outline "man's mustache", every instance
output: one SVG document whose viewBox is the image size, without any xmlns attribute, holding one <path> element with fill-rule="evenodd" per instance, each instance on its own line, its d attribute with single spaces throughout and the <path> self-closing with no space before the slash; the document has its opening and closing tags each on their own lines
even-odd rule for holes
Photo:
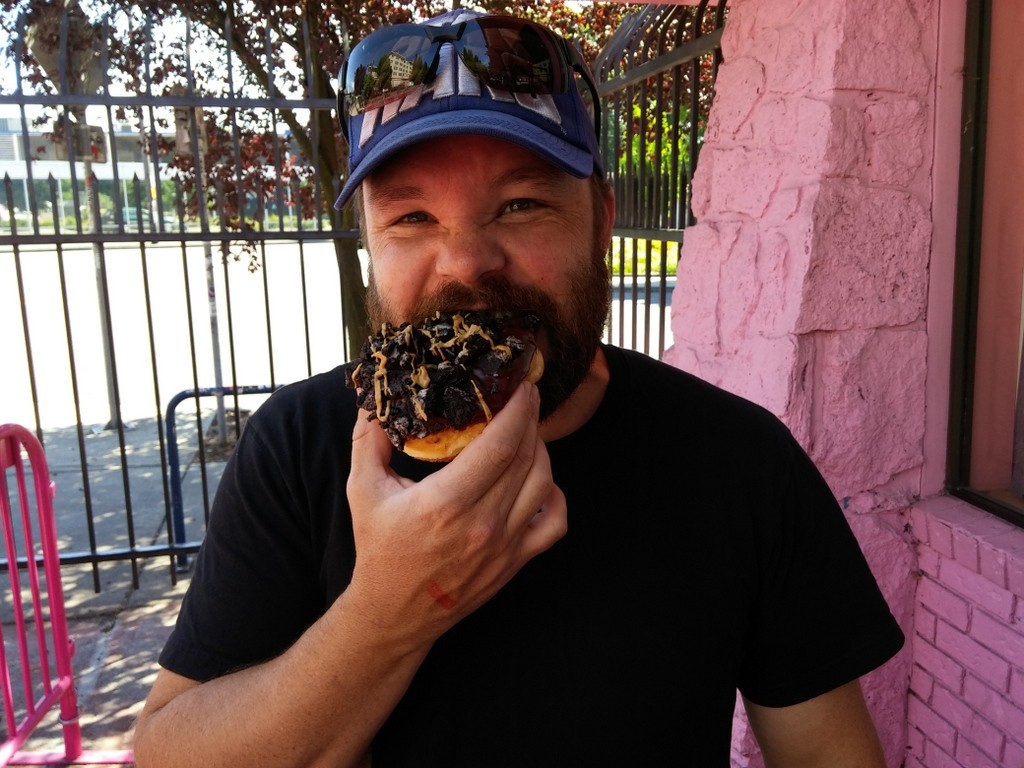
<svg viewBox="0 0 1024 768">
<path fill-rule="evenodd" d="M 543 323 L 548 323 L 557 316 L 557 308 L 550 296 L 538 288 L 513 284 L 507 278 L 497 276 L 485 279 L 481 283 L 471 286 L 456 282 L 446 283 L 436 291 L 417 302 L 408 321 L 414 322 L 432 316 L 436 311 L 455 312 L 462 310 L 484 308 L 495 311 L 529 310 L 537 314 Z"/>
</svg>

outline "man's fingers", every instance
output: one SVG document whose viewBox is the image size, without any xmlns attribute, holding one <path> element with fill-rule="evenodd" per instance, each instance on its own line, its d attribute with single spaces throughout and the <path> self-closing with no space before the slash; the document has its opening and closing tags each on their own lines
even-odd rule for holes
<svg viewBox="0 0 1024 768">
<path fill-rule="evenodd" d="M 360 414 L 357 418 L 353 432 L 350 470 L 347 488 L 348 496 L 351 502 L 354 496 L 361 498 L 387 479 L 396 477 L 389 469 L 393 446 L 384 431 L 375 423 L 371 423 Z"/>
<path fill-rule="evenodd" d="M 535 386 L 525 381 L 517 389 L 506 405 L 487 426 L 440 475 L 448 475 L 447 480 L 463 494 L 463 501 L 471 503 L 492 492 L 505 493 L 520 486 L 530 469 L 535 451 L 539 405 L 539 395 Z"/>
<path fill-rule="evenodd" d="M 543 441 L 535 433 L 530 465 L 515 496 L 514 504 L 509 508 L 506 526 L 510 531 L 518 530 L 527 525 L 538 510 L 551 501 L 557 501 L 556 493 L 560 493 L 554 483 L 550 466 L 550 459 Z"/>
<path fill-rule="evenodd" d="M 534 385 L 525 382 L 513 394 L 508 403 L 456 459 L 418 483 L 399 477 L 389 467 L 393 447 L 380 426 L 359 418 L 353 430 L 351 466 L 347 489 L 349 501 L 355 507 L 373 506 L 402 489 L 416 488 L 416 501 L 407 501 L 420 511 L 432 509 L 446 510 L 457 517 L 482 504 L 508 529 L 520 531 L 528 520 L 527 513 L 534 513 L 550 492 L 552 483 L 546 451 L 538 436 L 539 395 Z M 539 465 L 535 466 L 538 451 L 543 457 Z"/>
<path fill-rule="evenodd" d="M 369 463 L 378 466 L 382 463 L 386 464 L 391 458 L 392 445 L 387 436 L 377 423 L 373 423 L 360 411 L 353 429 L 353 447 L 351 463 L 354 468 L 365 463 Z"/>
<path fill-rule="evenodd" d="M 531 516 L 527 523 L 527 528 L 523 540 L 523 552 L 529 559 L 548 549 L 565 535 L 568 529 L 567 506 L 564 494 L 556 485 L 552 485 L 550 494 L 538 511 Z"/>
</svg>

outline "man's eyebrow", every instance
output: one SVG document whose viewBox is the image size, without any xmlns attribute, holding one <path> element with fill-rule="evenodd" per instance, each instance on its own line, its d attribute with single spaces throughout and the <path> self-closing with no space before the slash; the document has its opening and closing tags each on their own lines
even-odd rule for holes
<svg viewBox="0 0 1024 768">
<path fill-rule="evenodd" d="M 404 202 L 411 200 L 421 200 L 426 198 L 426 194 L 420 187 L 413 185 L 384 185 L 374 185 L 367 196 L 370 203 L 376 206 Z"/>
<path fill-rule="evenodd" d="M 562 193 L 568 174 L 546 164 L 540 165 L 530 164 L 513 168 L 494 177 L 490 181 L 491 188 L 498 189 L 504 186 L 520 183 L 529 183 L 537 185 L 552 193 Z M 368 203 L 377 206 L 427 199 L 427 195 L 421 187 L 412 184 L 408 185 L 383 183 L 373 185 L 366 196 Z"/>
<path fill-rule="evenodd" d="M 530 165 L 514 168 L 492 179 L 492 185 L 495 189 L 501 186 L 525 182 L 541 185 L 552 192 L 557 192 L 561 191 L 568 175 L 561 171 L 545 164 L 546 165 Z"/>
</svg>

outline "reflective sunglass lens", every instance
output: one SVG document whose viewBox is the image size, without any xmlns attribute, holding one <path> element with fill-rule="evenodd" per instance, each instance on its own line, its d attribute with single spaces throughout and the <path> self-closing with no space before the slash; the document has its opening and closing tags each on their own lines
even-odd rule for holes
<svg viewBox="0 0 1024 768">
<path fill-rule="evenodd" d="M 528 93 L 532 95 L 558 93 L 564 88 L 563 69 L 559 62 L 558 54 L 548 33 L 523 22 L 497 21 L 484 19 L 462 42 L 466 49 L 463 54 L 464 61 L 471 55 L 487 66 L 482 79 L 493 87 L 514 92 Z"/>
<path fill-rule="evenodd" d="M 353 49 L 345 64 L 343 90 L 344 112 L 349 118 L 397 100 L 412 90 L 430 82 L 435 75 L 441 46 L 447 43 L 454 45 L 464 66 L 491 88 L 534 96 L 564 93 L 576 86 L 572 69 L 580 71 L 592 96 L 595 90 L 581 57 L 563 41 L 545 28 L 515 18 L 485 17 L 447 27 L 429 27 L 407 24 L 384 28 L 372 34 Z"/>
<path fill-rule="evenodd" d="M 374 43 L 363 48 L 362 44 L 355 49 L 347 64 L 345 90 L 348 116 L 353 116 L 399 96 L 428 79 L 431 66 L 433 43 L 417 30 L 415 34 L 406 34 L 379 40 L 366 39 L 365 43 Z"/>
</svg>

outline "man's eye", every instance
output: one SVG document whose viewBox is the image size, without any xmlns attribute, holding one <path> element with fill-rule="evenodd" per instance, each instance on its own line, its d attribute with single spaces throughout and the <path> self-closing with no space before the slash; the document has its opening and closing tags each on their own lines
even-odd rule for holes
<svg viewBox="0 0 1024 768">
<path fill-rule="evenodd" d="M 409 213 L 402 216 L 397 219 L 397 223 L 401 224 L 412 223 L 422 223 L 428 220 L 427 213 L 420 211 Z"/>
<path fill-rule="evenodd" d="M 531 210 L 537 207 L 537 202 L 529 199 L 517 199 L 506 204 L 505 211 L 511 213 L 527 211 Z"/>
</svg>

